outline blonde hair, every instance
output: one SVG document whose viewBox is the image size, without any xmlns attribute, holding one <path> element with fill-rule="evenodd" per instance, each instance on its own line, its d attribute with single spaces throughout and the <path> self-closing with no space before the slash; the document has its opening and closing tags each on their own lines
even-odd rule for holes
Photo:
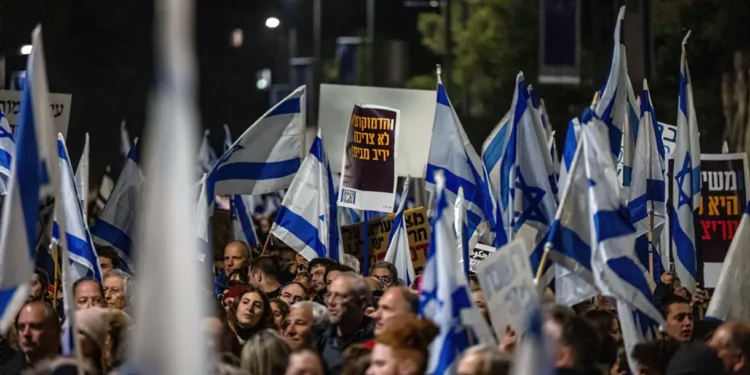
<svg viewBox="0 0 750 375">
<path fill-rule="evenodd" d="M 250 375 L 284 374 L 288 362 L 288 359 L 292 351 L 290 346 L 282 336 L 274 330 L 269 329 L 265 329 L 251 336 L 247 341 L 243 347 L 241 355 L 241 368 Z"/>
</svg>

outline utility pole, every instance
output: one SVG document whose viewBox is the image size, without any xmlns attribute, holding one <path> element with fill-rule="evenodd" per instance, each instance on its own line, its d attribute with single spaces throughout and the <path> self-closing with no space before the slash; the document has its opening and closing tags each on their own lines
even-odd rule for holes
<svg viewBox="0 0 750 375">
<path fill-rule="evenodd" d="M 307 124 L 317 124 L 318 104 L 319 102 L 318 97 L 320 90 L 320 86 L 322 79 L 322 59 L 321 55 L 322 33 L 321 25 L 322 27 L 322 0 L 314 0 L 313 9 L 313 87 L 308 91 L 312 94 L 308 96 L 308 103 L 311 99 L 312 102 L 309 108 L 311 109 Z"/>
<path fill-rule="evenodd" d="M 375 60 L 376 53 L 375 52 L 375 0 L 367 0 L 367 41 L 369 48 L 369 53 L 368 60 L 370 65 L 369 84 L 373 87 L 375 84 L 375 76 L 376 78 L 375 69 L 376 65 Z"/>
<path fill-rule="evenodd" d="M 445 52 L 442 67 L 445 74 L 443 76 L 443 84 L 447 89 L 450 83 L 452 70 L 452 44 L 453 46 L 451 31 L 451 0 L 444 0 L 443 3 L 444 8 L 443 11 L 444 16 L 445 42 Z"/>
</svg>

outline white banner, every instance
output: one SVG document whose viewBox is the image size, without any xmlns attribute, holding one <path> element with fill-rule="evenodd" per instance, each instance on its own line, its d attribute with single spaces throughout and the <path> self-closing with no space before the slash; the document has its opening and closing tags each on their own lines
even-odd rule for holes
<svg viewBox="0 0 750 375">
<path fill-rule="evenodd" d="M 60 133 L 66 136 L 70 118 L 72 98 L 72 94 L 67 94 L 49 93 L 50 110 L 52 115 L 52 119 L 56 128 L 56 133 Z M 22 91 L 0 90 L 0 109 L 8 121 L 13 131 L 15 130 L 20 112 L 21 104 Z"/>
</svg>

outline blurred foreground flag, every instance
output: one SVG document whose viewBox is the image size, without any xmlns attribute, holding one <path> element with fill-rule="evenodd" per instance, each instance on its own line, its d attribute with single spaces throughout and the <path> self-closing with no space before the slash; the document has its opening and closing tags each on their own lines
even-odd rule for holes
<svg viewBox="0 0 750 375">
<path fill-rule="evenodd" d="M 235 195 L 231 197 L 230 204 L 230 215 L 232 226 L 234 240 L 242 241 L 246 243 L 251 247 L 255 247 L 259 246 L 257 235 L 253 224 L 252 213 L 252 196 Z"/>
<path fill-rule="evenodd" d="M 223 127 L 225 132 L 224 145 L 224 149 L 223 151 L 225 152 L 231 148 L 233 143 L 231 135 L 231 132 L 228 125 L 224 123 Z"/>
<path fill-rule="evenodd" d="M 127 130 L 125 120 L 122 120 L 120 128 L 120 152 L 123 157 L 128 157 L 129 154 L 132 147 L 131 143 L 131 139 Z"/>
<path fill-rule="evenodd" d="M 384 260 L 391 263 L 396 267 L 399 277 L 406 283 L 402 285 L 410 286 L 415 279 L 416 275 L 411 257 L 411 253 L 408 241 L 408 235 L 406 229 L 406 223 L 404 219 L 404 211 L 407 201 L 410 183 L 410 178 L 407 177 L 404 184 L 400 203 L 394 219 L 389 239 L 389 243 Z"/>
<path fill-rule="evenodd" d="M 5 333 L 15 319 L 18 311 L 29 297 L 29 283 L 35 266 L 36 244 L 35 234 L 40 205 L 53 197 L 58 180 L 54 128 L 49 109 L 47 80 L 45 65 L 41 26 L 37 26 L 32 33 L 33 48 L 27 62 L 27 80 L 22 96 L 16 140 L 16 153 L 11 165 L 11 175 L 8 186 L 8 192 L 3 206 L 0 239 L 0 332 Z"/>
<path fill-rule="evenodd" d="M 210 205 L 215 195 L 256 195 L 275 192 L 289 187 L 299 168 L 304 155 L 305 139 L 305 87 L 301 86 L 267 112 L 245 131 L 235 142 L 230 149 L 221 156 L 208 175 L 207 186 L 208 202 Z"/>
<path fill-rule="evenodd" d="M 8 182 L 9 184 L 11 166 L 16 147 L 14 138 L 7 120 L 4 115 L 0 111 L 0 195 L 5 195 L 8 191 Z"/>
<path fill-rule="evenodd" d="M 87 217 L 88 196 L 89 184 L 89 134 L 85 133 L 85 139 L 84 148 L 75 172 L 74 177 L 79 200 L 83 211 L 84 222 L 86 221 Z"/>
<path fill-rule="evenodd" d="M 526 316 L 527 320 L 527 327 L 524 335 L 520 340 L 512 368 L 511 375 L 553 375 L 557 373 L 552 362 L 554 357 L 550 343 L 551 340 L 545 338 L 543 327 L 544 322 L 538 301 L 534 301 L 534 309 L 529 312 Z"/>
<path fill-rule="evenodd" d="M 725 321 L 750 321 L 750 300 L 746 291 L 750 286 L 750 255 L 745 249 L 750 240 L 750 201 L 743 215 L 724 261 L 717 285 L 707 309 L 706 316 Z"/>
<path fill-rule="evenodd" d="M 322 129 L 318 128 L 318 134 L 284 198 L 275 218 L 271 231 L 273 235 L 309 260 L 320 257 L 326 257 L 341 262 L 344 256 L 339 248 L 339 228 L 337 222 L 337 208 L 332 176 L 328 159 L 323 146 Z"/>
<path fill-rule="evenodd" d="M 673 251 L 676 272 L 683 285 L 691 294 L 695 294 L 698 275 L 698 267 L 696 253 L 696 243 L 694 221 L 694 210 L 700 206 L 701 188 L 700 150 L 697 122 L 693 100 L 692 85 L 686 55 L 686 44 L 691 32 L 688 32 L 683 41 L 680 71 L 680 87 L 679 91 L 676 148 L 673 154 L 674 160 L 672 190 L 672 219 L 669 225 L 672 231 Z"/>
<path fill-rule="evenodd" d="M 114 182 L 110 176 L 111 171 L 109 165 L 107 165 L 105 171 L 98 188 L 98 194 L 96 204 L 99 210 L 103 210 L 107 203 L 114 187 Z"/>
<path fill-rule="evenodd" d="M 210 132 L 207 128 L 204 132 L 202 140 L 199 148 L 197 161 L 198 167 L 198 172 L 200 176 L 206 173 L 210 172 L 217 160 L 216 154 L 214 150 L 211 146 L 209 140 L 209 136 Z"/>
<path fill-rule="evenodd" d="M 140 143 L 136 140 L 135 145 L 131 148 L 122 171 L 102 212 L 92 230 L 92 234 L 95 243 L 112 247 L 116 250 L 122 261 L 121 268 L 126 272 L 131 273 L 135 271 L 133 261 L 132 236 L 134 232 L 136 223 L 136 211 L 141 198 L 141 191 L 144 181 L 144 177 L 139 164 L 139 155 Z"/>
</svg>

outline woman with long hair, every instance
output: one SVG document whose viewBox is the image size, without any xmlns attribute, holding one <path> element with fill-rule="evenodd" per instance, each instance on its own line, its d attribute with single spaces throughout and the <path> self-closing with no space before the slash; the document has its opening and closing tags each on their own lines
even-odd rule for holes
<svg viewBox="0 0 750 375">
<path fill-rule="evenodd" d="M 271 328 L 276 330 L 273 314 L 268 297 L 259 289 L 251 285 L 248 285 L 234 302 L 230 322 L 230 326 L 237 336 L 240 343 L 244 343 L 254 334 L 264 329 Z"/>
<path fill-rule="evenodd" d="M 241 357 L 241 368 L 250 375 L 259 375 L 282 374 L 285 372 L 291 352 L 291 348 L 280 334 L 274 330 L 270 329 L 265 329 L 259 331 L 248 339 L 243 347 Z"/>
<path fill-rule="evenodd" d="M 284 301 L 279 298 L 275 298 L 270 301 L 271 308 L 273 312 L 274 322 L 278 330 L 282 332 L 284 322 L 289 313 L 290 308 L 288 304 Z"/>
</svg>

